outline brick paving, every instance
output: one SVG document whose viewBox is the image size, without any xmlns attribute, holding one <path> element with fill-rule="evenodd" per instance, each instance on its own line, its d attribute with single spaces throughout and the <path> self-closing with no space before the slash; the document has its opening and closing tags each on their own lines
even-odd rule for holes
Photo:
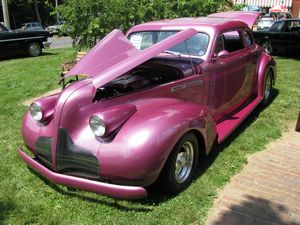
<svg viewBox="0 0 300 225">
<path fill-rule="evenodd" d="M 215 201 L 213 207 L 209 212 L 208 218 L 206 222 L 207 225 L 287 225 L 300 225 L 300 134 L 291 129 L 290 131 L 284 134 L 282 138 L 273 142 L 267 146 L 266 150 L 254 154 L 248 157 L 248 163 L 238 175 L 234 176 L 231 180 L 220 192 L 218 197 Z"/>
</svg>

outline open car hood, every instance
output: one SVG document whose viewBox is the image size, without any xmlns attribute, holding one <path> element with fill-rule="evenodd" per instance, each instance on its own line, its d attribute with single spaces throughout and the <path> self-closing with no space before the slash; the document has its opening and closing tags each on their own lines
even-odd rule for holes
<svg viewBox="0 0 300 225">
<path fill-rule="evenodd" d="M 160 53 L 172 47 L 198 33 L 195 29 L 191 28 L 179 32 L 164 40 L 151 46 L 145 50 L 139 51 L 135 48 L 121 31 L 115 30 L 110 33 L 103 39 L 67 73 L 64 77 L 68 77 L 76 75 L 85 75 L 93 78 L 93 82 L 96 88 L 100 87 L 146 61 L 156 56 Z"/>
<path fill-rule="evenodd" d="M 261 14 L 260 12 L 256 12 L 238 11 L 232 11 L 230 12 L 226 12 L 216 13 L 208 15 L 208 17 L 213 18 L 223 18 L 240 20 L 248 25 L 251 30 L 253 26 Z"/>
</svg>

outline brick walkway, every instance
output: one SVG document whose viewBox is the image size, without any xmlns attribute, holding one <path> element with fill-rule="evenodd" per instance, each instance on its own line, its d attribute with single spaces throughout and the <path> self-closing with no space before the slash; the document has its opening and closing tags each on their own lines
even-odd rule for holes
<svg viewBox="0 0 300 225">
<path fill-rule="evenodd" d="M 230 182 L 220 191 L 219 196 L 215 201 L 212 209 L 210 210 L 207 221 L 207 225 L 277 225 L 287 225 L 300 224 L 300 134 L 292 130 L 284 134 L 282 138 L 268 145 L 266 150 L 252 155 L 248 159 L 248 163 L 240 173 L 232 178 Z"/>
</svg>

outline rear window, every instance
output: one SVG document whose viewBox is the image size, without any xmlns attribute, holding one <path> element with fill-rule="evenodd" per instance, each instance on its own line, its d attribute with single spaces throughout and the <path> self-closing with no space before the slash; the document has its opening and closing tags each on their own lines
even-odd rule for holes
<svg viewBox="0 0 300 225">
<path fill-rule="evenodd" d="M 181 54 L 188 54 L 197 56 L 201 56 L 205 54 L 207 49 L 209 38 L 207 34 L 203 33 L 198 33 L 192 37 L 187 40 L 182 42 L 177 45 L 172 47 L 173 48 L 167 49 L 170 51 L 177 52 Z M 139 50 L 143 50 L 177 33 L 179 31 L 144 31 L 142 32 L 136 32 L 129 35 L 128 38 L 133 45 Z"/>
</svg>

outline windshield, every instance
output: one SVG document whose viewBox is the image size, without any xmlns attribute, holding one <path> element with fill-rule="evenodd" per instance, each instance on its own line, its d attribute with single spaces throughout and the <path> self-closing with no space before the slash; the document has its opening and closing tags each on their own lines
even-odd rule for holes
<svg viewBox="0 0 300 225">
<path fill-rule="evenodd" d="M 209 38 L 207 34 L 203 33 L 197 33 L 197 34 L 188 39 L 169 49 L 168 50 L 168 51 L 177 53 L 182 54 L 198 56 L 203 56 L 206 52 Z M 143 32 L 139 32 L 131 33 L 128 37 L 128 38 L 133 45 L 139 50 L 143 50 L 177 33 L 179 31 L 141 31 Z"/>
</svg>

